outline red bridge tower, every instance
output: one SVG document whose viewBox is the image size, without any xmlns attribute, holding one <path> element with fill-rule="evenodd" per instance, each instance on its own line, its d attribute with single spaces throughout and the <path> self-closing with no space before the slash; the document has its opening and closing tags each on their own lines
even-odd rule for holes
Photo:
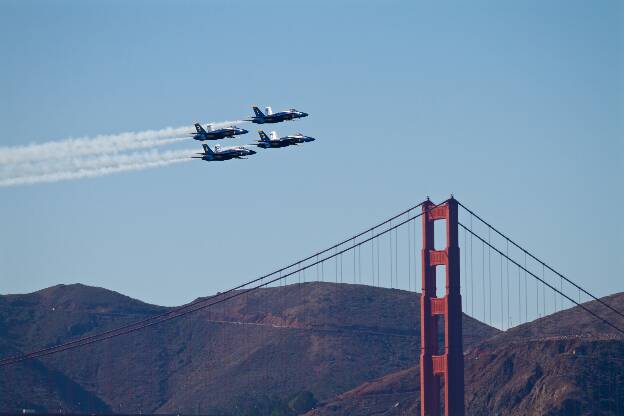
<svg viewBox="0 0 624 416">
<path fill-rule="evenodd" d="M 445 203 L 436 207 L 429 199 L 422 206 L 423 243 L 422 255 L 421 335 L 420 376 L 421 398 L 421 416 L 440 416 L 440 379 L 444 378 L 444 411 L 446 416 L 464 416 L 464 370 L 462 332 L 462 314 L 460 288 L 460 262 L 458 242 L 458 202 L 452 197 Z M 445 250 L 435 250 L 434 239 L 434 224 L 435 220 L 446 220 L 446 236 L 447 244 Z M 446 289 L 444 297 L 436 298 L 436 266 L 446 266 Z M 439 349 L 438 330 L 438 315 L 444 319 L 444 350 Z"/>
</svg>

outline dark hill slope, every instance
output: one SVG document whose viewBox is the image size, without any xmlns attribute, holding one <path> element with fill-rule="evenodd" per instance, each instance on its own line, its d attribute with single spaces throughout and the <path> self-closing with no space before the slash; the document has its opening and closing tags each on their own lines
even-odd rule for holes
<svg viewBox="0 0 624 416">
<path fill-rule="evenodd" d="M 624 341 L 579 339 L 531 341 L 479 352 L 473 351 L 467 355 L 465 363 L 466 401 L 467 414 L 476 416 L 499 415 L 537 415 L 560 416 L 585 415 L 624 415 L 624 362 L 619 357 L 624 357 Z M 420 414 L 419 368 L 415 366 L 388 375 L 372 382 L 365 383 L 350 391 L 322 404 L 308 414 L 308 416 L 369 415 L 405 415 Z"/>
<path fill-rule="evenodd" d="M 487 344 L 493 346 L 504 345 L 515 341 L 567 336 L 577 337 L 579 336 L 605 338 L 623 336 L 617 330 L 597 319 L 579 307 L 572 307 L 552 314 L 528 323 L 514 327 L 487 340 Z M 620 328 L 624 330 L 624 318 L 596 301 L 581 304 L 586 308 L 610 321 Z M 604 297 L 601 300 L 620 312 L 624 313 L 624 292 Z"/>
<path fill-rule="evenodd" d="M 86 391 L 94 394 L 114 411 L 173 412 L 204 412 L 219 408 L 229 409 L 241 399 L 265 395 L 285 398 L 302 390 L 312 391 L 316 397 L 325 400 L 364 382 L 415 364 L 418 358 L 419 334 L 419 296 L 409 292 L 365 286 L 317 282 L 264 289 L 241 296 L 190 316 L 172 321 L 123 338 L 46 358 L 42 362 L 45 367 L 63 374 Z M 21 350 L 28 350 L 100 331 L 161 312 L 166 309 L 135 301 L 113 292 L 82 286 L 66 286 L 52 288 L 33 294 L 0 297 L 0 319 L 7 324 L 0 330 L 0 337 L 10 337 Z M 464 323 L 467 347 L 494 334 L 498 331 L 466 316 Z M 1 397 L 0 409 L 11 409 L 14 403 L 8 403 Z M 29 399 L 29 391 L 22 391 L 23 400 Z M 88 301 L 93 294 L 95 302 Z"/>
<path fill-rule="evenodd" d="M 51 411 L 58 412 L 81 412 L 88 408 L 91 412 L 108 413 L 112 410 L 95 395 L 87 391 L 60 372 L 50 368 L 37 361 L 31 361 L 14 366 L 0 369 L 0 408 L 6 412 L 20 412 L 24 409 L 31 409 L 37 412 Z M 0 357 L 19 355 L 18 350 L 12 346 L 5 340 L 0 339 Z"/>
<path fill-rule="evenodd" d="M 473 415 L 618 415 L 624 414 L 624 339 L 618 337 L 604 324 L 602 333 L 594 320 L 585 318 L 578 308 L 572 308 L 499 334 L 471 348 L 465 357 L 466 402 L 468 414 Z M 419 397 L 420 391 L 418 370 L 417 366 L 389 374 L 377 380 L 362 385 L 320 405 L 309 415 L 369 415 L 381 414 L 396 415 L 419 413 Z M 603 299 L 620 311 L 624 308 L 624 294 L 616 294 Z M 589 308 L 603 308 L 593 303 L 588 303 Z"/>
</svg>

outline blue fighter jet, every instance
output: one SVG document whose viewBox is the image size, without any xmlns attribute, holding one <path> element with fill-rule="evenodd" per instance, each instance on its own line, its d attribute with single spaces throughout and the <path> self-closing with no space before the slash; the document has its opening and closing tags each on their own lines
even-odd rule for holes
<svg viewBox="0 0 624 416">
<path fill-rule="evenodd" d="M 207 124 L 207 132 L 199 123 L 195 123 L 196 133 L 188 133 L 196 140 L 200 141 L 213 140 L 217 140 L 227 138 L 232 138 L 236 136 L 248 133 L 248 130 L 243 129 L 235 126 L 226 127 L 218 129 L 213 129 L 211 124 Z"/>
<path fill-rule="evenodd" d="M 297 144 L 310 142 L 315 141 L 315 138 L 308 136 L 306 136 L 301 133 L 297 133 L 293 135 L 291 135 L 285 136 L 285 137 L 295 141 Z"/>
<path fill-rule="evenodd" d="M 309 113 L 302 112 L 295 109 L 291 109 L 275 113 L 273 113 L 271 107 L 265 107 L 266 114 L 261 111 L 257 106 L 252 106 L 253 110 L 255 114 L 251 119 L 245 120 L 258 124 L 273 123 L 277 123 L 288 120 L 292 120 L 300 118 L 307 117 Z"/>
<path fill-rule="evenodd" d="M 279 139 L 275 131 L 270 132 L 270 137 L 263 131 L 259 129 L 259 133 L 260 139 L 254 145 L 265 149 L 270 148 L 280 148 L 307 142 L 310 142 L 315 140 L 314 138 L 298 133 L 299 134 L 285 136 Z"/>
<path fill-rule="evenodd" d="M 195 153 L 200 156 L 191 156 L 194 158 L 201 159 L 205 161 L 221 161 L 233 159 L 246 159 L 244 156 L 252 155 L 257 153 L 256 151 L 240 146 L 220 148 L 222 147 L 219 145 L 215 145 L 214 151 L 206 144 L 202 144 L 204 151 L 203 153 Z"/>
</svg>

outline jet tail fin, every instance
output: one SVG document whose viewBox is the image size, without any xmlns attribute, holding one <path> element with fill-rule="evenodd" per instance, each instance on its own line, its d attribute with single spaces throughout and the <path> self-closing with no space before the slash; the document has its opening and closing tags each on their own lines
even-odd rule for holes
<svg viewBox="0 0 624 416">
<path fill-rule="evenodd" d="M 205 133 L 207 133 L 206 132 L 202 126 L 198 123 L 195 123 L 194 125 L 198 134 Z"/>
<path fill-rule="evenodd" d="M 214 153 L 210 147 L 206 144 L 204 144 L 206 143 L 202 144 L 202 146 L 204 150 L 205 154 L 212 154 Z"/>
<path fill-rule="evenodd" d="M 252 107 L 254 112 L 257 117 L 262 117 L 266 116 L 264 114 L 258 107 L 254 106 Z"/>
<path fill-rule="evenodd" d="M 269 137 L 267 135 L 263 130 L 259 130 L 258 132 L 260 137 L 260 140 L 264 142 L 266 142 L 270 141 Z"/>
</svg>

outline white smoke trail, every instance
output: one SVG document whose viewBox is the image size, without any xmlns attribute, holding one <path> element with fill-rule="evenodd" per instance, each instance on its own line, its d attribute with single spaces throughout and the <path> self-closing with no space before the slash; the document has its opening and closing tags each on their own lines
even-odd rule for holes
<svg viewBox="0 0 624 416">
<path fill-rule="evenodd" d="M 172 150 L 164 152 L 153 150 L 146 152 L 138 152 L 127 154 L 120 154 L 106 155 L 93 158 L 77 158 L 58 162 L 16 165 L 11 169 L 0 172 L 0 187 L 4 187 L 42 183 L 101 176 L 122 172 L 140 170 L 193 160 L 189 158 L 195 149 L 185 149 L 183 150 Z"/>
<path fill-rule="evenodd" d="M 13 178 L 27 176 L 38 176 L 49 173 L 63 171 L 91 170 L 105 167 L 140 163 L 146 161 L 151 161 L 165 157 L 165 158 L 174 157 L 178 154 L 184 155 L 188 155 L 190 150 L 169 151 L 162 153 L 155 149 L 147 151 L 130 153 L 119 153 L 90 156 L 74 157 L 62 159 L 45 160 L 11 165 L 0 166 L 0 180 L 7 178 Z"/>
<path fill-rule="evenodd" d="M 0 166 L 38 161 L 49 159 L 63 159 L 75 157 L 102 154 L 117 153 L 129 150 L 165 145 L 184 140 L 183 136 L 194 131 L 194 126 L 183 126 L 181 127 L 170 127 L 158 130 L 149 130 L 138 132 L 129 132 L 111 135 L 100 135 L 93 137 L 74 138 L 15 147 L 0 147 Z M 228 126 L 244 122 L 243 120 L 210 123 L 216 128 Z"/>
</svg>

